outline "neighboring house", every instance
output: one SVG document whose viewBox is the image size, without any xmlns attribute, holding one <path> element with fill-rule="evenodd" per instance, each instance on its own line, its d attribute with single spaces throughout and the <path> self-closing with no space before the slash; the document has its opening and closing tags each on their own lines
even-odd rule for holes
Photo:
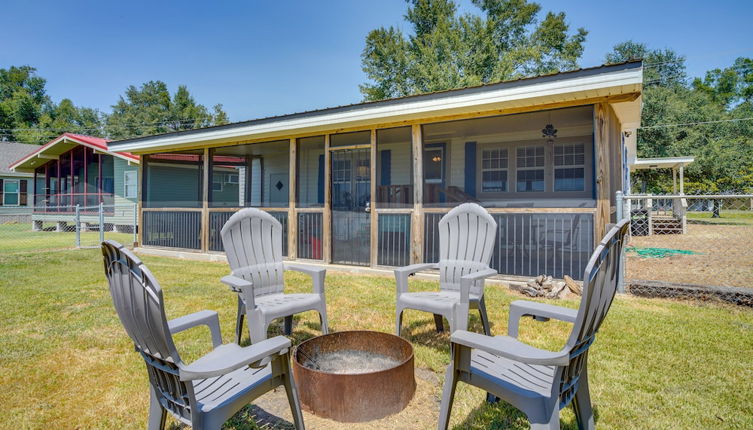
<svg viewBox="0 0 753 430">
<path fill-rule="evenodd" d="M 40 229 L 45 222 L 57 223 L 58 231 L 73 221 L 76 207 L 79 206 L 82 221 L 85 228 L 99 224 L 98 207 L 101 203 L 107 216 L 106 224 L 111 224 L 117 229 L 129 230 L 133 226 L 134 208 L 138 200 L 138 171 L 139 157 L 130 153 L 110 150 L 107 139 L 69 133 L 65 133 L 42 146 L 38 146 L 35 151 L 15 161 L 10 167 L 15 172 L 31 174 L 33 181 L 29 191 L 33 198 L 28 200 L 33 204 L 32 218 L 35 229 Z"/>
<path fill-rule="evenodd" d="M 13 142 L 0 142 L 0 223 L 9 222 L 29 222 L 31 213 L 32 193 L 31 189 L 33 174 L 28 173 L 14 172 L 9 168 L 12 163 L 39 148 L 40 146 Z"/>
<path fill-rule="evenodd" d="M 232 213 L 243 207 L 261 207 L 283 223 L 283 252 L 289 259 L 374 267 L 437 261 L 438 255 L 438 221 L 450 208 L 467 201 L 477 202 L 487 208 L 499 225 L 492 266 L 506 275 L 568 274 L 580 279 L 592 250 L 616 215 L 615 192 L 623 189 L 627 160 L 634 158 L 636 129 L 640 126 L 642 63 L 629 62 L 526 79 L 292 114 L 206 128 L 111 142 L 113 150 L 142 154 L 142 172 L 140 241 L 141 247 L 210 253 L 222 252 L 220 229 Z"/>
</svg>

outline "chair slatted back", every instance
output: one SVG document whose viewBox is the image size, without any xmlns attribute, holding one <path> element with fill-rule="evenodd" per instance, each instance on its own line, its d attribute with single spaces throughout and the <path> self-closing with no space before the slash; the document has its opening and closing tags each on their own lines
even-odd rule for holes
<svg viewBox="0 0 753 430">
<path fill-rule="evenodd" d="M 254 295 L 258 296 L 282 292 L 284 288 L 283 277 L 284 271 L 282 253 L 282 226 L 273 216 L 266 212 L 255 208 L 247 208 L 239 211 L 230 217 L 221 230 L 221 236 L 232 274 L 254 283 Z"/>
<path fill-rule="evenodd" d="M 616 293 L 621 261 L 620 257 L 629 226 L 629 220 L 623 220 L 611 229 L 602 240 L 592 255 L 585 270 L 581 301 L 577 317 L 567 343 L 570 350 L 570 363 L 561 369 L 559 390 L 561 406 L 567 405 L 575 394 L 577 390 L 580 375 L 587 360 L 589 348 L 593 341 L 610 308 Z"/>
<path fill-rule="evenodd" d="M 492 256 L 497 230 L 497 223 L 485 209 L 474 203 L 465 203 L 454 208 L 441 218 L 438 224 L 440 249 L 439 256 L 440 284 L 442 290 L 459 290 L 462 276 L 488 268 Z M 483 281 L 476 281 L 470 290 L 472 294 L 483 294 Z"/>
<path fill-rule="evenodd" d="M 186 423 L 190 423 L 191 415 L 191 407 L 194 397 L 193 386 L 180 381 L 179 376 L 178 365 L 181 361 L 173 342 L 164 310 L 163 296 L 159 284 L 145 265 L 127 249 L 117 242 L 108 240 L 102 243 L 101 247 L 104 259 L 104 267 L 115 309 L 127 333 L 134 343 L 136 349 L 142 356 L 146 363 L 150 381 L 162 405 Z"/>
</svg>

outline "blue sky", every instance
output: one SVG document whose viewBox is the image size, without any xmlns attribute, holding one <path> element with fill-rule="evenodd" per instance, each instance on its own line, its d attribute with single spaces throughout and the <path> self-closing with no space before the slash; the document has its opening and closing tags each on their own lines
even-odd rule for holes
<svg viewBox="0 0 753 430">
<path fill-rule="evenodd" d="M 108 2 L 104 1 L 30 1 L 2 0 L 3 39 L 0 43 L 0 68 L 26 64 L 37 67 L 39 74 L 48 80 L 48 92 L 55 102 L 67 96 L 75 103 L 108 112 L 127 86 L 151 80 L 165 80 L 172 90 L 185 83 L 198 101 L 208 106 L 221 102 L 233 121 L 346 104 L 361 101 L 358 85 L 366 80 L 359 61 L 366 34 L 373 28 L 392 25 L 407 29 L 402 17 L 406 8 L 405 0 L 259 1 Z M 655 48 L 669 47 L 686 56 L 689 74 L 696 77 L 708 69 L 730 65 L 738 55 L 753 57 L 753 29 L 748 22 L 753 14 L 753 1 L 690 2 L 677 0 L 655 1 L 631 1 L 539 0 L 545 10 L 565 11 L 572 28 L 583 26 L 590 31 L 581 65 L 585 67 L 601 64 L 607 51 L 618 42 L 630 39 L 644 42 Z M 462 10 L 476 11 L 469 0 L 459 0 Z"/>
</svg>

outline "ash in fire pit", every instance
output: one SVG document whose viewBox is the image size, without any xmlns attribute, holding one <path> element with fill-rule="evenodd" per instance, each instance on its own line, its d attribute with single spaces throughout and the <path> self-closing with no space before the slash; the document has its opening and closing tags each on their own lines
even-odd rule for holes
<svg viewBox="0 0 753 430">
<path fill-rule="evenodd" d="M 413 347 L 406 340 L 391 334 L 369 331 L 344 331 L 316 337 L 303 342 L 297 347 L 292 360 L 293 373 L 303 408 L 319 416 L 342 422 L 362 422 L 381 418 L 401 411 L 409 403 L 415 391 Z"/>
<path fill-rule="evenodd" d="M 391 358 L 385 355 L 372 352 L 348 349 L 338 351 L 325 353 L 315 354 L 304 361 L 303 365 L 309 368 L 329 373 L 340 374 L 356 374 L 374 372 L 392 368 L 400 364 L 397 360 Z"/>
</svg>

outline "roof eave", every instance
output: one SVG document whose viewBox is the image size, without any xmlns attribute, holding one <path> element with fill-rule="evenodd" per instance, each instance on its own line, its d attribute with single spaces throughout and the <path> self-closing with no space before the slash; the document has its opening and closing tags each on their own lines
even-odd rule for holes
<svg viewBox="0 0 753 430">
<path fill-rule="evenodd" d="M 583 76 L 569 76 L 521 85 L 458 94 L 451 92 L 440 94 L 428 99 L 408 99 L 398 104 L 392 103 L 384 105 L 370 104 L 347 110 L 295 116 L 240 126 L 211 128 L 190 133 L 177 133 L 110 143 L 117 150 L 138 153 L 168 150 L 184 147 L 228 143 L 240 140 L 283 138 L 287 135 L 313 133 L 331 130 L 410 120 L 417 120 L 459 114 L 510 108 L 531 107 L 559 102 L 586 99 L 595 94 L 606 97 L 632 93 L 640 94 L 642 87 L 642 67 L 630 67 L 621 69 Z"/>
</svg>

